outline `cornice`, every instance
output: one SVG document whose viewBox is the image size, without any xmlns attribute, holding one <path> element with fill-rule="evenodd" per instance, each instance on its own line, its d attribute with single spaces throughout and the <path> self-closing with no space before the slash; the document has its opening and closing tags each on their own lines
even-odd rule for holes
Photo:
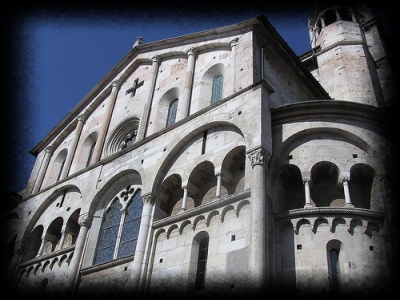
<svg viewBox="0 0 400 300">
<path fill-rule="evenodd" d="M 278 106 L 280 107 L 271 108 L 272 120 L 273 125 L 286 124 L 284 123 L 307 121 L 314 119 L 321 120 L 325 119 L 346 120 L 359 121 L 385 128 L 386 127 L 390 128 L 391 124 L 386 111 L 380 108 L 373 106 L 350 101 L 340 100 L 313 100 Z"/>
<path fill-rule="evenodd" d="M 235 194 L 233 194 L 223 198 L 217 199 L 213 201 L 186 211 L 182 213 L 167 217 L 157 221 L 153 222 L 153 228 L 159 228 L 169 224 L 178 222 L 189 218 L 215 209 L 246 198 L 250 197 L 250 190 L 246 190 Z"/>
<path fill-rule="evenodd" d="M 384 214 L 379 212 L 374 211 L 367 209 L 360 208 L 340 207 L 315 207 L 313 208 L 307 208 L 293 209 L 283 213 L 275 214 L 275 219 L 291 218 L 315 216 L 325 215 L 347 215 L 369 217 L 379 219 L 384 219 Z"/>
</svg>

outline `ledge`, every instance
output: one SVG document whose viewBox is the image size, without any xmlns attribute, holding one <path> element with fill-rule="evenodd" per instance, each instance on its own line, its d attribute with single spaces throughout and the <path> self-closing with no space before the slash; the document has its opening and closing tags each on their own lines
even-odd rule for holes
<svg viewBox="0 0 400 300">
<path fill-rule="evenodd" d="M 315 207 L 313 208 L 307 208 L 293 209 L 286 212 L 285 213 L 275 214 L 275 219 L 281 219 L 290 217 L 290 218 L 306 216 L 319 215 L 354 215 L 358 216 L 369 217 L 384 220 L 384 214 L 379 212 L 374 211 L 367 209 L 360 208 L 340 207 Z"/>
</svg>

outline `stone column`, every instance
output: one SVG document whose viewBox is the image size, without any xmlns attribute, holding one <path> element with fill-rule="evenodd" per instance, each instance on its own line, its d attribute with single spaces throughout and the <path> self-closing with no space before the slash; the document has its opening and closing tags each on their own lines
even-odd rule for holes
<svg viewBox="0 0 400 300">
<path fill-rule="evenodd" d="M 76 294 L 79 281 L 79 275 L 80 269 L 82 262 L 84 249 L 86 245 L 87 235 L 92 222 L 92 217 L 88 213 L 84 213 L 79 216 L 78 223 L 80 227 L 79 233 L 75 243 L 75 247 L 73 256 L 70 262 L 69 268 L 71 272 L 69 277 L 71 281 L 72 290 L 72 294 Z"/>
<path fill-rule="evenodd" d="M 17 242 L 16 245 L 12 259 L 12 260 L 5 273 L 6 274 L 7 274 L 3 279 L 3 285 L 5 289 L 3 289 L 3 293 L 8 294 L 8 295 L 15 294 L 15 289 L 18 285 L 18 281 L 17 279 L 20 269 L 17 267 L 20 262 L 21 257 L 23 253 L 24 247 L 25 245 L 22 244 Z"/>
<path fill-rule="evenodd" d="M 344 190 L 345 202 L 345 207 L 354 207 L 354 206 L 351 202 L 350 193 L 349 189 L 348 182 L 350 179 L 350 177 L 345 176 L 347 177 L 342 177 L 342 182 Z"/>
<path fill-rule="evenodd" d="M 305 204 L 304 208 L 311 208 L 313 207 L 311 203 L 310 193 L 310 189 L 309 184 L 310 178 L 308 177 L 304 177 L 303 180 L 305 191 Z"/>
<path fill-rule="evenodd" d="M 397 268 L 393 266 L 399 266 L 398 250 L 400 246 L 399 243 L 399 228 L 400 230 L 398 215 L 399 214 L 390 212 L 399 212 L 398 193 L 398 181 L 396 173 L 382 174 L 377 173 L 375 177 L 373 189 L 379 190 L 382 196 L 382 200 L 385 205 L 384 211 L 385 213 L 385 242 L 385 247 L 388 253 L 393 255 L 385 255 L 385 268 L 381 269 L 380 278 L 388 278 L 385 289 L 395 290 L 398 286 L 399 280 Z M 393 166 L 396 168 L 397 164 Z"/>
<path fill-rule="evenodd" d="M 76 149 L 78 141 L 82 131 L 83 126 L 86 116 L 82 114 L 77 117 L 77 125 L 74 132 L 72 136 L 72 142 L 69 148 L 62 172 L 60 176 L 60 180 L 68 176 L 68 173 L 70 169 L 72 160 L 75 154 Z"/>
<path fill-rule="evenodd" d="M 41 244 L 37 253 L 36 256 L 37 257 L 41 256 L 43 253 L 45 242 L 46 242 L 45 237 L 45 233 L 43 233 L 43 235 L 41 239 Z"/>
<path fill-rule="evenodd" d="M 215 175 L 217 176 L 217 180 L 216 193 L 216 197 L 221 197 L 221 171 L 217 171 Z"/>
<path fill-rule="evenodd" d="M 44 158 L 37 177 L 35 184 L 33 188 L 32 193 L 36 193 L 39 189 L 41 185 L 50 160 L 50 158 L 53 152 L 53 147 L 51 146 L 49 146 L 45 148 L 45 153 Z"/>
<path fill-rule="evenodd" d="M 252 168 L 251 181 L 251 206 L 250 210 L 251 216 L 251 240 L 249 256 L 249 267 L 250 277 L 249 279 L 252 286 L 252 292 L 258 294 L 264 291 L 266 275 L 266 261 L 269 262 L 269 256 L 266 251 L 266 247 L 269 243 L 269 235 L 266 231 L 266 224 L 269 225 L 266 219 L 267 212 L 266 199 L 266 184 L 265 167 L 267 160 L 267 153 L 261 148 L 249 151 L 248 156 L 250 160 Z"/>
<path fill-rule="evenodd" d="M 65 240 L 66 230 L 66 225 L 65 223 L 62 227 L 61 232 L 61 238 L 59 242 L 59 250 L 63 249 L 63 245 Z"/>
<path fill-rule="evenodd" d="M 95 147 L 92 158 L 91 164 L 95 163 L 100 160 L 105 140 L 106 135 L 107 133 L 111 118 L 115 103 L 120 85 L 120 81 L 116 80 L 112 82 L 112 87 L 111 94 L 109 100 L 109 101 L 102 125 L 99 131 L 98 139 L 97 139 Z"/>
<path fill-rule="evenodd" d="M 178 103 L 178 108 L 177 112 L 176 121 L 182 120 L 182 119 L 186 118 L 189 114 L 190 102 L 192 90 L 195 64 L 196 55 L 196 51 L 193 47 L 187 51 L 188 59 L 186 76 L 183 93 L 183 99 L 180 99 Z"/>
<path fill-rule="evenodd" d="M 157 55 L 152 58 L 152 66 L 150 79 L 149 81 L 150 85 L 148 91 L 147 97 L 142 115 L 140 122 L 136 139 L 136 141 L 138 141 L 142 140 L 145 136 L 147 128 L 148 120 L 150 114 L 155 85 L 158 72 L 159 65 L 160 59 Z"/>
<path fill-rule="evenodd" d="M 236 71 L 236 48 L 238 40 L 238 38 L 236 38 L 230 42 L 231 48 L 231 92 L 232 94 L 235 93 Z"/>
<path fill-rule="evenodd" d="M 320 18 L 321 24 L 321 28 L 325 27 L 325 21 L 323 17 Z"/>
<path fill-rule="evenodd" d="M 183 195 L 182 206 L 182 210 L 184 211 L 186 210 L 187 202 L 187 198 L 188 192 L 187 185 L 186 185 L 182 187 L 183 189 L 183 193 L 184 191 Z"/>
<path fill-rule="evenodd" d="M 138 235 L 138 239 L 135 252 L 132 268 L 130 281 L 128 284 L 127 289 L 139 293 L 140 291 L 140 284 L 141 277 L 145 270 L 147 263 L 144 259 L 146 252 L 148 240 L 150 236 L 152 216 L 153 204 L 154 195 L 150 193 L 141 196 L 144 203 L 141 218 L 140 227 Z"/>
<path fill-rule="evenodd" d="M 354 206 L 351 202 L 350 194 L 349 189 L 348 182 L 350 179 L 350 172 L 348 171 L 342 171 L 340 174 L 341 179 L 340 180 L 341 184 L 342 183 L 344 191 L 345 203 L 345 207 L 354 207 Z"/>
</svg>

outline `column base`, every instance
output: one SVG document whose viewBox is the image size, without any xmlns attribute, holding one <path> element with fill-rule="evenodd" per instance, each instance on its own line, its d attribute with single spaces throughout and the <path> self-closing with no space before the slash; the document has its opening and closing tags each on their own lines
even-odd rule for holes
<svg viewBox="0 0 400 300">
<path fill-rule="evenodd" d="M 313 205 L 310 203 L 306 204 L 305 204 L 304 208 L 307 209 L 313 208 Z"/>
<path fill-rule="evenodd" d="M 354 205 L 350 203 L 346 203 L 344 206 L 344 207 L 349 208 L 354 208 Z"/>
</svg>

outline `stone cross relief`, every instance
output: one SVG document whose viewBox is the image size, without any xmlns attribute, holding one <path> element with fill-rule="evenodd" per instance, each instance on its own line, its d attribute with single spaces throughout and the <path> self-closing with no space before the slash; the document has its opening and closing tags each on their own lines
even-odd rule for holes
<svg viewBox="0 0 400 300">
<path fill-rule="evenodd" d="M 131 93 L 131 94 L 130 98 L 131 97 L 135 96 L 136 90 L 143 85 L 143 81 L 140 81 L 139 83 L 139 78 L 136 78 L 133 83 L 131 88 L 130 86 L 130 88 L 126 90 L 126 94 Z"/>
</svg>

